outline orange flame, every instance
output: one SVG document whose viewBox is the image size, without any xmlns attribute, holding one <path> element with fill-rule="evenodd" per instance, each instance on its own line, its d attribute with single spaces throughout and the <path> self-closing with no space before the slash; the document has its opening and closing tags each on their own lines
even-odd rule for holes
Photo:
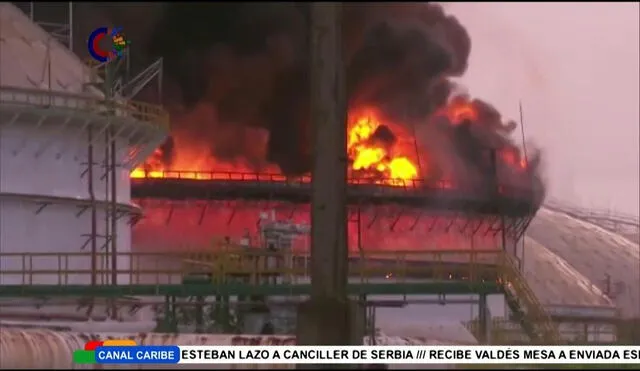
<svg viewBox="0 0 640 371">
<path fill-rule="evenodd" d="M 453 125 L 458 125 L 465 121 L 478 121 L 478 113 L 472 102 L 465 98 L 461 96 L 455 96 L 449 103 L 445 108 L 445 114 Z"/>
<path fill-rule="evenodd" d="M 401 152 L 402 145 L 397 143 L 392 144 L 374 140 L 373 135 L 382 124 L 372 112 L 368 111 L 363 114 L 357 116 L 349 126 L 347 136 L 347 151 L 351 162 L 350 177 L 354 183 L 361 179 L 369 179 L 372 183 L 399 186 L 404 185 L 406 180 L 417 179 L 418 174 L 417 166 L 406 156 L 395 155 Z M 169 170 L 161 160 L 163 151 L 156 149 L 143 165 L 133 170 L 130 175 L 131 178 L 170 178 L 193 179 L 217 179 L 213 172 L 257 173 L 248 167 L 224 162 L 202 154 L 209 152 L 205 149 L 199 150 L 190 145 L 182 147 L 177 140 L 174 160 L 171 166 L 173 171 Z M 280 170 L 273 166 L 259 173 L 279 174 Z"/>
<path fill-rule="evenodd" d="M 414 154 L 416 149 L 410 144 L 413 137 L 392 123 L 382 122 L 375 109 L 359 109 L 350 112 L 347 134 L 347 153 L 350 160 L 349 178 L 352 183 L 362 182 L 395 186 L 414 185 L 412 181 L 427 176 L 424 168 L 419 169 L 407 154 Z M 130 174 L 131 178 L 175 178 L 200 180 L 253 179 L 260 175 L 269 176 L 272 181 L 286 180 L 277 166 L 271 165 L 258 171 L 250 166 L 222 161 L 210 155 L 210 148 L 201 147 L 186 138 L 175 137 L 175 155 L 169 170 L 162 160 L 162 149 L 156 149 L 143 165 L 133 170 Z M 475 103 L 464 96 L 456 96 L 435 115 L 447 118 L 451 125 L 459 125 L 465 121 L 476 122 L 480 119 L 478 108 Z M 527 169 L 528 163 L 516 147 L 503 149 L 500 154 L 502 161 L 516 170 Z M 443 187 L 452 188 L 452 180 L 440 179 Z M 377 131 L 385 126 L 389 129 L 385 135 L 378 135 Z M 299 179 L 309 179 L 309 173 Z"/>
<path fill-rule="evenodd" d="M 382 124 L 372 112 L 368 112 L 363 115 L 359 115 L 350 126 L 348 132 L 347 152 L 352 162 L 352 172 L 356 174 L 359 172 L 367 177 L 377 178 L 376 183 L 392 185 L 402 185 L 404 180 L 409 180 L 416 179 L 418 175 L 418 170 L 411 160 L 404 156 L 396 156 L 395 152 L 400 149 L 398 144 L 389 144 L 374 140 L 373 137 L 377 130 Z"/>
<path fill-rule="evenodd" d="M 526 159 L 520 153 L 518 149 L 514 148 L 513 149 L 509 149 L 502 151 L 502 157 L 505 162 L 512 167 L 516 169 L 526 169 L 528 165 Z"/>
</svg>

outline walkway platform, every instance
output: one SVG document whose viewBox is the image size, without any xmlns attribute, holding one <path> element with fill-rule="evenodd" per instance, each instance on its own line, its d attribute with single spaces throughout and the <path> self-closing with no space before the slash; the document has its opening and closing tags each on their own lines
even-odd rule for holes
<svg viewBox="0 0 640 371">
<path fill-rule="evenodd" d="M 307 253 L 285 252 L 272 252 L 262 249 L 235 247 L 203 253 L 175 252 L 118 254 L 115 270 L 112 259 L 105 254 L 75 253 L 8 253 L 0 254 L 0 297 L 72 297 L 164 296 L 168 297 L 241 296 L 259 295 L 270 296 L 305 296 L 310 294 L 309 265 L 310 258 Z M 365 251 L 349 256 L 349 292 L 353 295 L 479 295 L 485 304 L 487 294 L 504 294 L 519 323 L 535 344 L 557 344 L 560 340 L 556 327 L 519 272 L 513 259 L 501 251 L 388 251 Z M 486 314 L 481 322 L 486 324 Z"/>
<path fill-rule="evenodd" d="M 454 187 L 443 182 L 430 182 L 420 179 L 407 180 L 391 179 L 376 180 L 370 179 L 348 179 L 347 202 L 352 205 L 364 204 L 375 205 L 386 205 L 393 203 L 407 207 L 449 212 L 453 210 L 484 215 L 501 215 L 520 218 L 531 218 L 537 208 L 531 191 L 508 185 L 501 185 L 496 189 L 481 189 L 464 187 L 460 185 Z M 287 177 L 280 174 L 223 172 L 163 171 L 142 172 L 135 171 L 131 177 L 132 199 L 210 200 L 277 200 L 305 204 L 311 202 L 311 180 L 309 176 L 295 177 Z"/>
<path fill-rule="evenodd" d="M 97 296 L 102 297 L 109 296 L 116 297 L 129 295 L 140 296 L 211 296 L 215 295 L 232 296 L 262 295 L 267 296 L 306 296 L 311 294 L 311 284 L 281 284 L 271 285 L 225 284 L 210 285 L 196 284 L 165 284 L 155 285 L 135 284 L 133 285 L 101 285 L 93 287 L 85 285 L 62 285 L 5 286 L 0 291 L 0 297 L 55 296 Z M 498 294 L 502 292 L 499 285 L 495 282 L 478 283 L 452 282 L 406 282 L 400 283 L 391 281 L 386 283 L 353 283 L 348 285 L 348 292 L 353 295 L 411 295 L 440 294 L 445 293 L 449 295 L 467 294 Z"/>
<path fill-rule="evenodd" d="M 307 253 L 281 253 L 255 249 L 236 248 L 206 253 L 175 252 L 118 254 L 118 266 L 115 271 L 101 265 L 108 257 L 104 254 L 96 254 L 96 269 L 91 269 L 91 253 L 0 253 L 3 268 L 0 272 L 0 297 L 27 296 L 109 296 L 135 295 L 140 296 L 174 295 L 179 296 L 220 295 L 308 295 L 310 291 L 309 277 L 310 259 Z M 365 254 L 350 257 L 349 267 L 350 279 L 349 290 L 354 294 L 391 295 L 458 294 L 488 294 L 501 292 L 497 268 L 502 258 L 502 253 L 494 251 L 397 252 L 370 251 Z M 82 267 L 73 270 L 67 267 Z"/>
</svg>

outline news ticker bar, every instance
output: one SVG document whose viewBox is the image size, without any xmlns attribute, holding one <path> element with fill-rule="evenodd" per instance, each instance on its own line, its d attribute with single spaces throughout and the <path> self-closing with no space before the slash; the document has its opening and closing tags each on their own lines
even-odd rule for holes
<svg viewBox="0 0 640 371">
<path fill-rule="evenodd" d="M 83 350 L 74 352 L 74 362 L 84 364 L 453 364 L 640 364 L 640 346 L 101 346 L 91 351 Z"/>
</svg>

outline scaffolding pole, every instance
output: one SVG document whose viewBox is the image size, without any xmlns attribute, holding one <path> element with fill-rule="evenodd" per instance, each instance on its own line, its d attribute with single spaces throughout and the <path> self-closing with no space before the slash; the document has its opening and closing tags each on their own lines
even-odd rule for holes
<svg viewBox="0 0 640 371">
<path fill-rule="evenodd" d="M 105 251 L 103 260 L 101 264 L 102 270 L 101 278 L 102 284 L 108 284 L 109 280 L 108 267 L 110 267 L 111 251 L 111 245 L 112 241 L 111 237 L 110 208 L 109 201 L 111 196 L 109 178 L 110 180 L 109 161 L 110 157 L 109 154 L 110 150 L 109 141 L 109 133 L 107 130 L 104 135 L 104 145 L 103 174 L 100 179 L 104 179 L 104 199 L 105 203 L 104 208 L 104 226 L 105 230 L 104 234 L 105 238 L 105 246 L 104 244 Z"/>
<path fill-rule="evenodd" d="M 117 160 L 115 131 L 109 124 L 110 128 L 105 133 L 105 177 L 106 195 L 105 200 L 107 203 L 105 210 L 105 221 L 109 232 L 107 234 L 108 258 L 105 265 L 111 274 L 106 276 L 106 282 L 110 282 L 111 285 L 117 285 L 117 210 Z M 104 88 L 105 99 L 109 104 L 114 102 L 114 87 L 117 81 L 118 69 L 119 65 L 117 60 L 110 60 L 105 66 L 105 90 Z M 115 300 L 111 303 L 110 316 L 112 320 L 117 320 L 117 304 Z M 114 115 L 113 110 L 108 115 Z M 110 116 L 107 120 L 111 120 Z"/>
<path fill-rule="evenodd" d="M 118 260 L 117 251 L 118 218 L 117 201 L 117 184 L 118 180 L 117 173 L 117 162 L 116 139 L 113 134 L 113 128 L 110 134 L 110 165 L 109 172 L 110 170 L 111 190 L 110 210 L 111 226 L 111 252 L 112 256 L 111 265 L 111 284 L 115 286 L 118 284 L 117 279 L 118 266 L 117 264 Z M 112 319 L 116 319 L 115 316 L 116 309 L 115 304 L 112 313 Z"/>
<path fill-rule="evenodd" d="M 94 161 L 93 134 L 92 129 L 90 126 L 88 129 L 88 154 L 87 158 L 88 160 L 87 181 L 88 189 L 91 205 L 91 228 L 90 235 L 91 257 L 91 285 L 96 287 L 97 281 L 97 211 L 94 184 L 94 173 L 93 169 Z"/>
</svg>

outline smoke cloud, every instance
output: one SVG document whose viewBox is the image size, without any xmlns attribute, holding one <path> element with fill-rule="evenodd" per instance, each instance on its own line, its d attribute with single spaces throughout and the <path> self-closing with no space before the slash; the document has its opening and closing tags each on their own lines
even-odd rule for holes
<svg viewBox="0 0 640 371">
<path fill-rule="evenodd" d="M 312 147 L 308 136 L 309 116 L 308 59 L 309 13 L 308 4 L 223 2 L 190 4 L 182 2 L 150 5 L 154 19 L 132 26 L 141 37 L 135 45 L 140 61 L 163 56 L 168 87 L 164 103 L 182 107 L 173 114 L 173 138 L 165 148 L 166 152 L 184 145 L 185 137 L 191 145 L 206 149 L 217 158 L 242 163 L 257 170 L 274 163 L 286 174 L 301 174 L 309 171 Z M 499 113 L 488 103 L 461 95 L 460 90 L 449 78 L 460 77 L 466 70 L 471 47 L 471 37 L 456 18 L 445 13 L 440 5 L 432 3 L 349 3 L 344 5 L 343 23 L 349 108 L 375 107 L 385 119 L 401 125 L 414 126 L 430 177 L 444 176 L 467 181 L 486 183 L 496 173 L 487 164 L 487 148 L 496 149 L 512 162 L 522 161 L 519 151 L 509 138 L 516 123 L 503 121 Z M 453 99 L 468 100 L 476 108 L 476 117 L 451 126 L 444 115 L 437 114 Z M 539 158 L 536 153 L 528 159 L 529 170 L 535 173 Z M 519 180 L 531 185 L 531 176 Z M 127 30 L 131 19 L 120 25 Z M 536 188 L 542 184 L 535 175 Z M 126 18 L 122 13 L 117 22 Z"/>
<path fill-rule="evenodd" d="M 215 3 L 190 7 L 179 4 L 167 5 L 150 44 L 149 52 L 164 56 L 167 68 L 166 72 L 179 86 L 184 104 L 190 109 L 203 104 L 215 107 L 215 114 L 207 120 L 178 120 L 179 130 L 190 128 L 199 133 L 200 139 L 209 143 L 215 155 L 229 158 L 246 157 L 244 140 L 252 139 L 243 134 L 233 135 L 238 152 L 227 150 L 220 154 L 217 149 L 221 147 L 219 131 L 243 131 L 246 126 L 261 127 L 269 132 L 266 161 L 277 163 L 284 173 L 299 174 L 310 170 L 310 144 L 306 135 L 309 122 L 308 107 L 308 28 L 309 18 L 307 4 L 273 3 Z M 456 19 L 445 14 L 440 6 L 432 4 L 374 3 L 345 4 L 344 15 L 344 34 L 350 106 L 374 106 L 391 120 L 406 120 L 410 118 L 425 118 L 437 108 L 445 104 L 452 87 L 446 78 L 460 75 L 465 71 L 471 45 L 469 36 Z M 225 147 L 229 150 L 229 135 L 224 135 Z M 260 159 L 249 159 L 257 164 Z"/>
</svg>

